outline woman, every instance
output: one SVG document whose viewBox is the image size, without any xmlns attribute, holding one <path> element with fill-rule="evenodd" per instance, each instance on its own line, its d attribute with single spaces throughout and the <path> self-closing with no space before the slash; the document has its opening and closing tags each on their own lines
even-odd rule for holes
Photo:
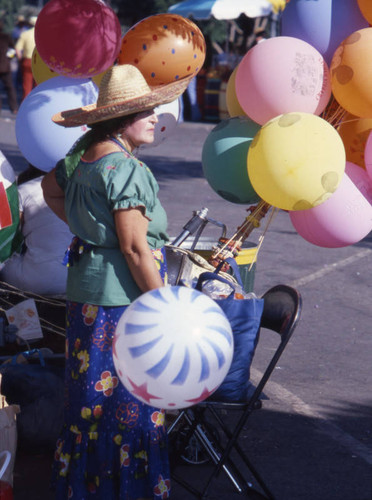
<svg viewBox="0 0 372 500">
<path fill-rule="evenodd" d="M 110 69 L 102 79 L 97 104 L 58 114 L 52 120 L 63 126 L 89 125 L 91 129 L 43 181 L 45 200 L 59 217 L 68 222 L 71 231 L 77 236 L 69 250 L 69 268 L 67 286 L 67 309 L 66 411 L 65 426 L 56 451 L 56 479 L 57 499 L 121 499 L 168 498 L 170 488 L 164 412 L 143 404 L 131 396 L 119 382 L 112 361 L 111 344 L 116 325 L 125 308 L 142 293 L 163 286 L 165 277 L 165 262 L 162 249 L 167 240 L 165 213 L 157 197 L 158 185 L 148 168 L 132 154 L 136 147 L 153 141 L 156 118 L 153 107 L 175 100 L 187 88 L 190 78 L 151 89 L 137 68 L 130 65 L 119 65 Z"/>
</svg>

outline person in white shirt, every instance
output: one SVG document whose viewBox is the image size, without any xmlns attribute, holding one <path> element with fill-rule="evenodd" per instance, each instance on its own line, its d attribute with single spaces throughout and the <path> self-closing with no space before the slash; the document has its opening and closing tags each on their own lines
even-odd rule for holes
<svg viewBox="0 0 372 500">
<path fill-rule="evenodd" d="M 21 227 L 26 248 L 22 254 L 15 254 L 7 261 L 0 273 L 0 280 L 16 287 L 26 292 L 30 292 L 42 295 L 64 295 L 66 290 L 67 268 L 62 263 L 66 251 L 73 237 L 67 225 L 57 217 L 45 203 L 41 186 L 41 182 L 45 173 L 31 166 L 18 177 L 19 204 Z"/>
</svg>

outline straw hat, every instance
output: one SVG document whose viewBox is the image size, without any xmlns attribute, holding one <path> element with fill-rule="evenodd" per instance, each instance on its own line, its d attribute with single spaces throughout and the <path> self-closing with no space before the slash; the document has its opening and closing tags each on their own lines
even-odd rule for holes
<svg viewBox="0 0 372 500">
<path fill-rule="evenodd" d="M 162 104 L 171 102 L 180 96 L 186 89 L 190 81 L 194 74 L 168 84 L 161 85 L 154 87 L 150 87 L 137 67 L 127 64 L 113 66 L 107 71 L 103 77 L 100 84 L 98 99 L 96 103 L 70 110 L 59 112 L 51 118 L 57 124 L 66 127 L 72 127 L 94 123 L 151 109 Z"/>
</svg>

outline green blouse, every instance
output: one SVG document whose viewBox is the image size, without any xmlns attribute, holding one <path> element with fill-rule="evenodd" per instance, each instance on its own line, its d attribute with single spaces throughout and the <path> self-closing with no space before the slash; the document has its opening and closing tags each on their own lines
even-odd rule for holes
<svg viewBox="0 0 372 500">
<path fill-rule="evenodd" d="M 87 243 L 93 245 L 92 249 L 85 252 L 69 267 L 67 285 L 67 298 L 73 301 L 110 306 L 129 304 L 141 294 L 130 272 L 125 259 L 120 250 L 114 222 L 113 212 L 118 209 L 139 206 L 144 207 L 146 216 L 149 220 L 147 240 L 151 249 L 161 248 L 169 240 L 166 233 L 167 223 L 166 214 L 157 196 L 158 185 L 152 173 L 144 163 L 122 152 L 115 152 L 107 155 L 93 162 L 86 162 L 81 160 L 71 177 L 67 176 L 64 159 L 57 163 L 56 180 L 65 193 L 65 210 L 70 230 Z"/>
</svg>

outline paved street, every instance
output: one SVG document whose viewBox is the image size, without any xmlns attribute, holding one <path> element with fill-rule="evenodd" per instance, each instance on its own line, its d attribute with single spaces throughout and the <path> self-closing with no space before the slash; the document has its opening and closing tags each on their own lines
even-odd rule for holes
<svg viewBox="0 0 372 500">
<path fill-rule="evenodd" d="M 298 288 L 303 298 L 302 319 L 265 391 L 269 399 L 264 402 L 264 406 L 251 417 L 251 426 L 243 432 L 240 445 L 249 450 L 251 458 L 278 500 L 371 500 L 372 438 L 371 414 L 372 406 L 372 330 L 371 325 L 372 235 L 354 246 L 340 249 L 324 249 L 309 244 L 294 231 L 287 213 L 281 211 L 273 219 L 267 231 L 258 257 L 254 289 L 258 296 L 277 283 L 286 283 Z M 161 199 L 168 213 L 170 235 L 177 235 L 194 211 L 207 206 L 210 217 L 227 225 L 229 236 L 244 221 L 246 207 L 227 202 L 217 196 L 203 177 L 200 160 L 203 142 L 214 125 L 188 122 L 179 124 L 173 135 L 160 145 L 139 153 L 153 170 L 160 184 Z M 45 457 L 34 457 L 32 474 L 17 466 L 15 480 L 15 500 L 34 500 L 51 498 L 46 491 Z M 14 131 L 15 119 L 4 109 L 0 117 L 0 149 L 19 173 L 26 165 L 17 148 Z M 263 340 L 263 348 L 258 352 L 254 362 L 253 379 L 262 371 L 265 357 L 271 350 L 271 345 Z M 212 499 L 237 498 L 226 481 L 213 491 Z M 187 466 L 182 473 L 189 476 L 203 475 L 201 466 Z M 191 496 L 175 486 L 174 500 L 188 500 Z M 218 228 L 208 225 L 205 232 L 212 240 L 218 238 Z M 256 243 L 266 223 L 267 215 L 260 229 L 253 231 L 250 240 Z M 22 477 L 29 481 L 27 488 Z M 25 460 L 22 465 L 32 463 Z"/>
</svg>

